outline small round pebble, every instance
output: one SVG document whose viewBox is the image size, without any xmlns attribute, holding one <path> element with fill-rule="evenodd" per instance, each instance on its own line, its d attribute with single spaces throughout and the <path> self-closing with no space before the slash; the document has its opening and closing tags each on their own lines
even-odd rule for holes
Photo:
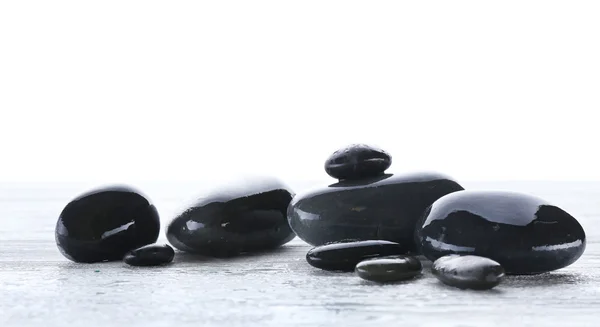
<svg viewBox="0 0 600 327">
<path fill-rule="evenodd" d="M 401 281 L 411 279 L 420 274 L 422 270 L 422 264 L 417 258 L 410 256 L 399 255 L 397 256 L 389 256 L 365 260 L 361 262 L 357 265 L 355 270 L 358 276 L 365 280 L 377 282 L 381 283 Z"/>
<path fill-rule="evenodd" d="M 355 241 L 351 242 L 335 243 L 316 247 L 312 249 L 307 253 L 306 258 L 307 262 L 314 267 L 325 270 L 338 271 L 345 271 L 350 272 L 354 271 L 357 264 L 366 259 L 385 256 L 407 254 L 406 248 L 399 244 L 394 242 L 379 240 L 368 240 L 366 241 Z"/>
<path fill-rule="evenodd" d="M 432 266 L 433 275 L 437 277 L 444 284 L 462 289 L 485 290 L 490 289 L 498 285 L 502 280 L 505 274 L 503 267 L 498 263 L 488 258 L 471 255 L 459 256 L 461 255 L 448 255 L 440 258 L 435 261 Z"/>
<path fill-rule="evenodd" d="M 370 145 L 360 144 L 352 144 L 333 153 L 325 162 L 325 169 L 328 175 L 339 180 L 353 180 L 377 176 L 383 174 L 385 170 L 390 167 L 392 158 L 388 153 L 383 150 Z"/>
<path fill-rule="evenodd" d="M 164 265 L 172 262 L 175 253 L 172 247 L 166 244 L 162 245 L 155 244 L 151 244 L 134 250 L 127 253 L 123 259 L 124 262 L 130 265 L 135 266 L 155 266 Z"/>
</svg>

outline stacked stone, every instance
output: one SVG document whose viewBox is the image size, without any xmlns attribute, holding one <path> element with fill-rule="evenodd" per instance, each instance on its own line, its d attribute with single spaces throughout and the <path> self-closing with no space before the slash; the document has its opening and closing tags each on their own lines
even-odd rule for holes
<svg viewBox="0 0 600 327">
<path fill-rule="evenodd" d="M 287 210 L 290 226 L 299 237 L 315 247 L 307 253 L 307 262 L 317 268 L 328 270 L 354 271 L 363 279 L 379 282 L 393 282 L 413 278 L 421 273 L 422 265 L 416 256 L 421 255 L 433 262 L 432 272 L 441 282 L 455 287 L 481 290 L 493 288 L 501 282 L 505 275 L 538 274 L 566 267 L 577 260 L 585 250 L 585 233 L 576 219 L 561 209 L 546 202 L 528 195 L 506 192 L 482 191 L 467 191 L 453 179 L 438 173 L 418 173 L 399 175 L 385 173 L 393 161 L 388 153 L 376 147 L 362 144 L 354 144 L 333 153 L 325 162 L 325 171 L 332 177 L 338 179 L 337 183 L 296 196 Z"/>
</svg>

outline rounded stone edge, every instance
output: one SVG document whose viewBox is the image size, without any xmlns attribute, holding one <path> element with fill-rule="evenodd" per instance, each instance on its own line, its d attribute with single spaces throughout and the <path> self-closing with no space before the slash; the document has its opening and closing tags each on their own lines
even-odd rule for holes
<svg viewBox="0 0 600 327">
<path fill-rule="evenodd" d="M 160 215 L 155 205 L 149 196 L 138 188 L 127 184 L 121 184 L 117 183 L 113 184 L 100 185 L 89 189 L 70 199 L 60 212 L 57 219 L 54 230 L 54 237 L 56 245 L 60 253 L 67 259 L 73 262 L 87 264 L 121 260 L 116 257 L 108 259 L 104 258 L 84 259 L 86 258 L 76 258 L 66 252 L 64 248 L 60 244 L 61 242 L 59 238 L 61 237 L 58 231 L 60 227 L 61 218 L 69 206 L 73 203 L 81 200 L 87 197 L 106 192 L 115 192 L 132 193 L 141 197 L 147 201 L 149 207 L 152 208 L 156 218 L 156 222 L 158 227 L 152 241 L 148 243 L 139 246 L 144 246 L 156 242 L 160 234 L 161 228 L 161 224 Z"/>
</svg>

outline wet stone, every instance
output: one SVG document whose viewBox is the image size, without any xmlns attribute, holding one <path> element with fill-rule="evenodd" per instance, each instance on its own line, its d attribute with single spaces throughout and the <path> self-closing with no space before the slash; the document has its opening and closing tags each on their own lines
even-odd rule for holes
<svg viewBox="0 0 600 327">
<path fill-rule="evenodd" d="M 363 144 L 352 144 L 333 153 L 325 162 L 325 169 L 328 175 L 339 180 L 352 179 L 358 179 L 377 176 L 383 174 L 385 170 L 389 168 L 391 164 L 391 156 L 383 150 L 375 147 Z"/>
<path fill-rule="evenodd" d="M 435 173 L 413 173 L 415 174 L 395 175 L 387 174 L 358 181 L 343 181 L 298 195 L 293 199 L 288 210 L 289 225 L 301 239 L 314 246 L 349 240 L 386 240 L 402 244 L 409 251 L 417 251 L 414 234 L 417 222 L 423 215 L 424 211 L 435 201 L 444 195 L 464 189 L 458 183 L 446 176 Z"/>
<path fill-rule="evenodd" d="M 172 262 L 175 254 L 173 248 L 166 244 L 162 245 L 155 244 L 151 244 L 131 251 L 124 256 L 123 261 L 128 264 L 134 266 L 155 266 L 164 265 Z"/>
<path fill-rule="evenodd" d="M 171 245 L 180 250 L 188 252 L 217 257 L 225 257 L 237 255 L 242 253 L 266 250 L 276 248 L 292 240 L 295 236 L 288 224 L 286 216 L 286 210 L 293 196 L 293 192 L 277 179 L 264 179 L 256 180 L 246 180 L 230 186 L 221 188 L 210 194 L 205 195 L 173 219 L 167 229 L 167 238 Z"/>
<path fill-rule="evenodd" d="M 325 245 L 313 248 L 307 253 L 306 258 L 307 262 L 314 267 L 325 270 L 338 271 L 354 271 L 357 264 L 367 259 L 377 257 L 404 254 L 407 252 L 401 245 L 393 242 L 377 240 L 368 240 L 366 241 L 337 243 Z"/>
<path fill-rule="evenodd" d="M 539 198 L 519 193 L 491 191 L 463 191 L 448 195 L 436 201 L 426 213 L 416 233 L 424 255 L 433 261 L 447 254 L 478 255 L 489 258 L 501 264 L 508 274 L 537 274 L 563 268 L 575 262 L 584 252 L 586 244 L 585 232 L 577 220 L 565 211 Z"/>
<path fill-rule="evenodd" d="M 128 251 L 155 242 L 159 236 L 160 224 L 158 212 L 150 200 L 136 190 L 126 186 L 112 186 L 93 190 L 79 196 L 68 203 L 61 213 L 57 222 L 55 230 L 55 237 L 58 248 L 63 255 L 72 261 L 88 263 L 106 261 L 121 260 Z"/>
<path fill-rule="evenodd" d="M 432 272 L 435 277 L 445 284 L 462 289 L 485 290 L 490 289 L 498 285 L 502 280 L 505 274 L 503 267 L 498 263 L 490 259 L 478 256 L 468 255 L 464 256 L 456 255 L 447 255 L 436 260 L 432 266 Z"/>
<path fill-rule="evenodd" d="M 411 256 L 400 255 L 396 256 L 389 256 L 372 259 L 368 259 L 359 263 L 356 267 L 355 270 L 358 276 L 366 280 L 382 283 L 395 282 L 411 279 L 421 274 L 422 266 L 420 260 Z"/>
</svg>

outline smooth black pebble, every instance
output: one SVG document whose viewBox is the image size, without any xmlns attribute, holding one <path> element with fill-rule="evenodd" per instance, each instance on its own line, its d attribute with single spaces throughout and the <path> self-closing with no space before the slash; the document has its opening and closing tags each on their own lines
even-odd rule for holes
<svg viewBox="0 0 600 327">
<path fill-rule="evenodd" d="M 485 290 L 490 289 L 498 285 L 502 280 L 505 274 L 503 267 L 498 263 L 488 258 L 470 255 L 463 256 L 457 255 L 450 255 L 439 258 L 432 264 L 432 271 L 433 275 L 445 284 L 462 289 Z"/>
<path fill-rule="evenodd" d="M 383 174 L 385 170 L 390 167 L 392 158 L 388 153 L 381 149 L 371 146 L 363 144 L 353 144 L 336 151 L 325 161 L 325 169 L 328 175 L 339 180 L 352 179 L 359 179 L 367 177 L 372 177 Z"/>
<path fill-rule="evenodd" d="M 292 191 L 278 180 L 265 178 L 258 180 L 246 180 L 230 186 L 219 189 L 212 193 L 204 196 L 172 220 L 167 229 L 167 238 L 171 245 L 180 250 L 188 252 L 217 257 L 228 257 L 247 252 L 261 251 L 276 248 L 292 240 L 295 236 L 288 224 L 286 217 L 286 209 L 294 195 Z"/>
<path fill-rule="evenodd" d="M 401 281 L 411 279 L 422 273 L 422 265 L 419 259 L 411 256 L 401 255 L 389 256 L 365 260 L 356 265 L 355 270 L 358 276 L 365 280 L 383 283 Z"/>
<path fill-rule="evenodd" d="M 72 261 L 88 263 L 106 261 L 121 260 L 128 251 L 155 242 L 159 236 L 160 224 L 158 212 L 149 199 L 133 188 L 125 186 L 112 186 L 93 190 L 81 195 L 68 203 L 61 213 L 55 228 L 55 237 L 58 248 L 63 255 Z"/>
<path fill-rule="evenodd" d="M 406 249 L 397 243 L 387 241 L 375 240 L 362 241 L 338 243 L 330 244 L 316 247 L 307 252 L 306 259 L 309 264 L 319 269 L 335 271 L 354 271 L 357 264 L 366 259 L 377 257 L 402 254 L 407 254 Z"/>
<path fill-rule="evenodd" d="M 586 236 L 582 227 L 576 219 L 563 210 L 535 197 L 517 193 L 493 191 L 463 191 L 448 195 L 436 201 L 426 213 L 423 222 L 416 233 L 423 253 L 427 258 L 433 261 L 447 254 L 477 255 L 489 258 L 501 264 L 508 274 L 534 274 L 547 272 L 565 267 L 576 261 L 584 252 L 586 245 Z"/>
<path fill-rule="evenodd" d="M 151 244 L 131 251 L 124 256 L 123 261 L 128 264 L 134 266 L 155 266 L 164 265 L 170 263 L 173 259 L 175 254 L 173 248 L 166 244 L 162 245 L 155 244 Z"/>
<path fill-rule="evenodd" d="M 414 173 L 403 175 L 384 175 L 358 181 L 344 181 L 297 195 L 292 201 L 287 214 L 291 228 L 304 241 L 315 246 L 348 240 L 386 240 L 402 244 L 408 250 L 413 251 L 417 249 L 414 235 L 415 227 L 425 211 L 434 201 L 447 194 L 462 190 L 463 187 L 449 177 L 436 173 Z"/>
</svg>

